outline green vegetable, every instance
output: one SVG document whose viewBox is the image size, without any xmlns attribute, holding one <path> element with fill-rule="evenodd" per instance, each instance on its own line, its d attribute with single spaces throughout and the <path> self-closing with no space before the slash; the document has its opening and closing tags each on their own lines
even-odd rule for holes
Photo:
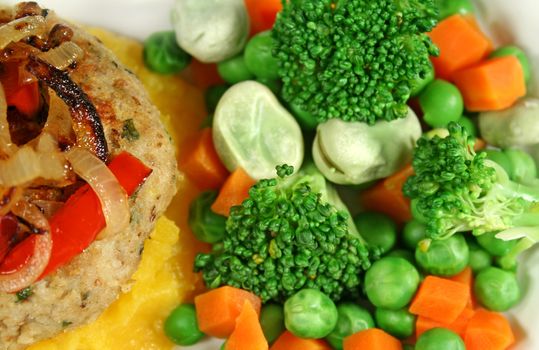
<svg viewBox="0 0 539 350">
<path fill-rule="evenodd" d="M 448 123 L 457 121 L 461 118 L 464 106 L 462 96 L 456 86 L 446 81 L 437 79 L 430 83 L 422 92 L 419 97 L 419 103 L 424 113 L 423 118 L 426 123 L 434 128 L 445 127 Z"/>
<path fill-rule="evenodd" d="M 208 243 L 215 243 L 221 241 L 225 234 L 225 229 L 226 217 L 214 213 L 210 208 L 217 196 L 217 192 L 213 191 L 208 191 L 200 194 L 195 200 L 191 202 L 189 209 L 189 215 L 188 219 L 189 225 L 195 236 L 200 241 Z"/>
<path fill-rule="evenodd" d="M 397 225 L 390 217 L 384 214 L 376 212 L 363 212 L 354 217 L 354 222 L 358 230 L 369 245 L 379 248 L 382 254 L 389 252 L 396 244 L 397 234 Z"/>
<path fill-rule="evenodd" d="M 264 335 L 266 339 L 270 344 L 274 342 L 281 334 L 285 330 L 284 317 L 284 311 L 283 306 L 277 304 L 269 303 L 262 306 L 260 317 L 260 322 Z"/>
<path fill-rule="evenodd" d="M 397 310 L 393 310 L 380 308 L 376 308 L 375 313 L 375 318 L 377 326 L 388 333 L 398 338 L 404 339 L 413 335 L 415 331 L 415 325 L 416 317 L 405 308 Z"/>
<path fill-rule="evenodd" d="M 134 123 L 133 119 L 128 119 L 123 122 L 121 137 L 128 140 L 129 141 L 134 141 L 139 139 L 140 135 L 134 124 Z"/>
<path fill-rule="evenodd" d="M 501 150 L 487 149 L 480 152 L 486 154 L 486 159 L 488 159 L 495 162 L 502 167 L 511 179 L 513 176 L 513 172 L 512 163 L 506 153 Z"/>
<path fill-rule="evenodd" d="M 496 237 L 497 232 L 488 232 L 490 233 L 485 233 L 476 237 L 478 244 L 483 248 L 490 254 L 493 256 L 503 256 L 511 252 L 514 248 L 517 243 L 517 240 L 505 241 Z"/>
<path fill-rule="evenodd" d="M 254 81 L 246 81 L 234 85 L 227 90 L 218 103 L 214 116 L 213 127 L 213 141 L 217 152 L 221 160 L 228 170 L 232 171 L 241 166 L 253 179 L 264 179 L 273 177 L 275 173 L 275 166 L 281 164 L 288 164 L 297 169 L 301 166 L 304 156 L 304 141 L 300 127 L 294 118 L 280 103 L 275 96 L 266 86 Z"/>
<path fill-rule="evenodd" d="M 270 89 L 276 96 L 279 96 L 281 88 L 281 83 L 280 81 L 276 79 L 256 78 L 256 81 L 264 85 Z"/>
<path fill-rule="evenodd" d="M 415 350 L 466 350 L 465 345 L 461 338 L 457 334 L 452 331 L 448 329 L 442 328 L 433 328 L 423 333 L 419 338 L 415 346 Z"/>
<path fill-rule="evenodd" d="M 515 46 L 504 46 L 497 49 L 490 54 L 489 57 L 492 58 L 508 56 L 513 56 L 517 58 L 521 64 L 523 71 L 526 84 L 530 83 L 531 75 L 531 65 L 529 60 L 525 52 L 521 49 Z"/>
<path fill-rule="evenodd" d="M 413 264 L 415 263 L 415 260 L 414 255 L 411 251 L 402 249 L 396 249 L 391 251 L 384 256 L 387 256 L 398 257 L 403 258 Z"/>
<path fill-rule="evenodd" d="M 32 287 L 30 286 L 21 290 L 16 293 L 16 303 L 18 303 L 22 302 L 26 300 L 31 296 L 32 296 L 34 292 Z"/>
<path fill-rule="evenodd" d="M 280 302 L 304 288 L 312 288 L 321 290 L 336 302 L 345 294 L 358 297 L 360 290 L 360 279 L 364 270 L 370 267 L 371 258 L 377 258 L 377 249 L 370 252 L 351 220 L 349 212 L 334 189 L 317 170 L 314 165 L 310 164 L 291 177 L 293 169 L 288 166 L 277 166 L 278 178 L 259 181 L 249 192 L 249 198 L 239 206 L 233 207 L 226 224 L 226 234 L 221 248 L 209 254 L 199 254 L 195 260 L 195 271 L 200 271 L 207 286 L 213 288 L 226 284 L 251 291 L 261 297 L 263 301 L 273 300 Z"/>
<path fill-rule="evenodd" d="M 520 300 L 521 294 L 519 285 L 515 275 L 515 273 L 494 267 L 489 267 L 479 272 L 474 281 L 474 291 L 477 298 L 480 303 L 487 308 L 494 311 L 506 311 L 517 304 Z"/>
<path fill-rule="evenodd" d="M 469 247 L 469 262 L 468 264 L 471 268 L 474 273 L 477 273 L 482 270 L 492 265 L 492 258 L 490 254 L 476 243 L 476 241 L 471 239 L 467 242 Z"/>
<path fill-rule="evenodd" d="M 324 0 L 309 1 L 293 0 L 284 2 L 283 7 L 273 27 L 273 38 L 275 42 L 274 55 L 279 61 L 279 74 L 283 81 L 283 97 L 286 101 L 312 113 L 320 123 L 330 118 L 338 118 L 348 121 L 362 121 L 373 125 L 376 120 L 391 120 L 407 116 L 407 102 L 419 77 L 428 76 L 431 66 L 428 55 L 437 55 L 439 51 L 424 33 L 429 31 L 436 25 L 438 13 L 432 0 L 382 0 L 374 2 L 359 0 L 331 2 Z"/>
<path fill-rule="evenodd" d="M 539 238 L 539 214 L 536 209 L 539 204 L 539 187 L 520 184 L 510 180 L 506 171 L 494 162 L 487 160 L 485 153 L 476 154 L 473 149 L 474 139 L 469 137 L 464 129 L 455 122 L 448 125 L 449 136 L 442 138 L 435 136 L 431 138 L 422 137 L 418 142 L 415 150 L 413 164 L 415 174 L 408 178 L 403 189 L 404 193 L 415 202 L 416 210 L 427 225 L 427 236 L 434 238 L 446 238 L 458 232 L 473 231 L 475 236 L 494 231 L 502 231 L 495 236 L 506 240 L 520 239 L 506 259 L 515 259 L 520 252 L 532 246 Z"/>
<path fill-rule="evenodd" d="M 319 125 L 317 131 L 312 150 L 314 162 L 320 170 L 330 181 L 340 184 L 352 184 L 356 185 L 383 178 L 391 175 L 405 167 L 411 161 L 413 148 L 417 139 L 421 136 L 421 126 L 419 120 L 413 111 L 409 108 L 408 115 L 404 118 L 392 121 L 379 121 L 372 126 L 362 122 L 348 122 L 338 119 L 331 119 Z"/>
<path fill-rule="evenodd" d="M 215 110 L 217 106 L 219 101 L 229 87 L 228 85 L 216 85 L 210 87 L 206 90 L 204 95 L 206 108 L 209 113 L 213 113 Z"/>
<path fill-rule="evenodd" d="M 440 20 L 455 14 L 467 14 L 474 13 L 474 6 L 470 0 L 435 0 L 436 3 L 439 10 L 439 16 Z"/>
<path fill-rule="evenodd" d="M 418 265 L 428 273 L 441 276 L 452 276 L 458 274 L 468 265 L 469 259 L 469 249 L 465 239 L 461 234 L 456 234 L 446 239 L 440 240 L 432 240 L 425 251 L 421 244 L 417 246 L 415 253 L 415 258 Z"/>
<path fill-rule="evenodd" d="M 375 326 L 374 321 L 369 311 L 358 305 L 353 303 L 343 303 L 338 305 L 337 304 L 338 317 L 337 324 L 329 335 L 327 335 L 326 339 L 333 349 L 342 350 L 343 346 L 343 339 L 352 334 Z"/>
<path fill-rule="evenodd" d="M 322 338 L 328 335 L 335 328 L 338 318 L 338 312 L 336 307 L 332 300 L 326 295 L 320 291 L 315 289 L 303 289 L 292 296 L 285 302 L 284 307 L 285 323 L 286 329 L 295 335 L 302 338 Z"/>
<path fill-rule="evenodd" d="M 463 116 L 456 122 L 458 123 L 466 130 L 469 135 L 473 137 L 477 137 L 477 128 L 473 121 L 469 118 L 465 116 Z"/>
<path fill-rule="evenodd" d="M 224 81 L 231 84 L 235 84 L 244 81 L 250 80 L 254 78 L 254 76 L 247 67 L 246 62 L 245 64 L 244 56 L 240 54 L 227 60 L 219 62 L 217 65 L 217 69 L 219 74 Z"/>
<path fill-rule="evenodd" d="M 164 322 L 164 331 L 168 338 L 178 345 L 187 346 L 195 344 L 205 336 L 200 330 L 198 326 L 195 308 L 193 304 L 182 304 L 174 309 Z"/>
<path fill-rule="evenodd" d="M 410 302 L 418 287 L 419 283 L 419 274 L 415 267 L 405 259 L 396 257 L 384 257 L 374 263 L 365 275 L 365 284 L 364 288 L 370 302 L 377 307 L 390 309 L 394 310 L 403 308 Z"/>
<path fill-rule="evenodd" d="M 318 122 L 315 116 L 311 113 L 303 109 L 299 106 L 292 103 L 293 104 L 289 104 L 289 108 L 292 113 L 296 119 L 303 129 L 308 130 L 313 130 L 317 128 Z"/>
<path fill-rule="evenodd" d="M 512 168 L 512 173 L 510 177 L 514 181 L 525 184 L 529 182 L 529 183 L 533 184 L 537 176 L 537 168 L 534 159 L 527 153 L 521 150 L 517 149 L 505 149 L 504 152 L 508 158 Z"/>
<path fill-rule="evenodd" d="M 426 225 L 417 219 L 413 219 L 405 224 L 402 237 L 404 245 L 409 249 L 415 250 L 419 242 L 423 240 L 426 236 Z"/>
<path fill-rule="evenodd" d="M 163 31 L 154 33 L 145 40 L 143 53 L 144 61 L 147 67 L 153 71 L 163 74 L 171 74 L 179 72 L 185 68 L 190 62 L 191 56 L 179 47 L 177 43 L 174 31 Z"/>
<path fill-rule="evenodd" d="M 278 71 L 279 67 L 277 59 L 272 56 L 272 49 L 274 45 L 270 30 L 256 34 L 250 39 L 245 48 L 244 55 L 246 67 L 257 77 L 261 78 L 274 80 L 279 78 Z"/>
<path fill-rule="evenodd" d="M 435 79 L 435 74 L 433 66 L 431 62 L 430 67 L 430 68 L 426 73 L 422 73 L 421 75 L 416 76 L 415 80 L 412 85 L 411 97 L 416 96 L 428 85 Z"/>
</svg>

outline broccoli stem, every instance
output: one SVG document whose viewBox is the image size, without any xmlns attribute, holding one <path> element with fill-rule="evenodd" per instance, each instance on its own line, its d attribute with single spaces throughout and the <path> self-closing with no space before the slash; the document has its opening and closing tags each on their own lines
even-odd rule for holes
<svg viewBox="0 0 539 350">
<path fill-rule="evenodd" d="M 521 253 L 535 245 L 537 240 L 530 239 L 529 236 L 523 238 L 513 247 L 509 253 L 499 259 L 498 263 L 501 268 L 508 270 L 514 269 L 516 266 L 518 257 Z M 535 231 L 536 238 L 539 238 L 539 229 L 534 227 Z M 495 237 L 500 237 L 500 234 L 502 234 L 506 231 L 503 231 Z"/>
</svg>

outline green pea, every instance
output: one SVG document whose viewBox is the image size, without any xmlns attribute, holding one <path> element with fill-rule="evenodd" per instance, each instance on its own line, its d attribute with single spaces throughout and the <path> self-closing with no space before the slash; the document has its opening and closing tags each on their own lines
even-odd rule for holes
<svg viewBox="0 0 539 350">
<path fill-rule="evenodd" d="M 483 248 L 490 254 L 493 256 L 502 256 L 508 254 L 513 248 L 517 244 L 518 240 L 514 240 L 506 241 L 495 237 L 498 232 L 491 232 L 489 233 L 485 233 L 477 236 L 476 238 L 479 245 Z"/>
<path fill-rule="evenodd" d="M 496 150 L 490 149 L 488 150 L 481 151 L 485 153 L 486 153 L 486 158 L 496 163 L 502 167 L 506 172 L 510 178 L 513 178 L 513 172 L 512 163 L 507 155 L 507 154 L 500 150 Z"/>
<path fill-rule="evenodd" d="M 414 345 L 410 344 L 403 344 L 403 350 L 413 350 L 415 349 Z"/>
<path fill-rule="evenodd" d="M 406 338 L 414 334 L 415 330 L 415 323 L 416 317 L 405 308 L 397 310 L 392 310 L 380 308 L 376 308 L 375 313 L 375 318 L 377 326 L 388 333 L 398 338 Z"/>
<path fill-rule="evenodd" d="M 250 80 L 254 78 L 253 74 L 250 72 L 245 63 L 243 55 L 239 55 L 224 61 L 218 63 L 217 66 L 218 72 L 222 79 L 228 83 L 235 84 L 243 81 Z"/>
<path fill-rule="evenodd" d="M 286 329 L 295 335 L 301 338 L 324 338 L 335 328 L 338 318 L 338 312 L 336 307 L 332 300 L 326 295 L 320 291 L 315 289 L 303 289 L 298 292 L 286 300 L 284 305 L 285 323 Z"/>
<path fill-rule="evenodd" d="M 352 334 L 375 326 L 374 321 L 369 311 L 356 304 L 350 303 L 343 303 L 337 306 L 338 316 L 337 324 L 331 333 L 326 338 L 333 349 L 342 350 L 343 346 L 343 339 Z"/>
<path fill-rule="evenodd" d="M 474 240 L 468 240 L 469 252 L 469 265 L 474 273 L 477 273 L 482 270 L 492 265 L 492 258 L 490 254 L 476 243 L 474 238 Z"/>
<path fill-rule="evenodd" d="M 222 97 L 229 87 L 226 85 L 217 85 L 209 87 L 205 92 L 205 96 L 204 94 L 205 100 L 206 108 L 208 112 L 213 113 L 221 97 Z"/>
<path fill-rule="evenodd" d="M 411 251 L 403 249 L 394 249 L 387 253 L 386 256 L 399 257 L 404 259 L 408 261 L 413 264 L 415 263 L 415 260 L 414 255 Z"/>
<path fill-rule="evenodd" d="M 371 246 L 380 248 L 382 254 L 389 252 L 396 244 L 397 234 L 397 227 L 395 222 L 388 216 L 384 214 L 376 212 L 363 212 L 354 217 L 354 222 L 358 230 L 367 243 Z"/>
<path fill-rule="evenodd" d="M 274 342 L 282 333 L 285 329 L 284 320 L 284 310 L 282 305 L 272 304 L 265 304 L 261 310 L 260 319 L 260 323 L 264 334 L 266 339 L 270 344 Z"/>
<path fill-rule="evenodd" d="M 522 67 L 525 81 L 527 85 L 530 81 L 531 75 L 531 68 L 530 62 L 527 56 L 524 51 L 519 48 L 515 46 L 505 46 L 497 49 L 490 54 L 490 58 L 509 56 L 515 56 L 519 61 Z"/>
<path fill-rule="evenodd" d="M 444 80 L 437 79 L 432 82 L 423 90 L 419 96 L 419 103 L 424 114 L 423 117 L 424 121 L 433 128 L 445 127 L 448 123 L 453 121 L 456 122 L 461 118 L 464 106 L 463 105 L 463 99 L 461 94 L 456 86 Z"/>
<path fill-rule="evenodd" d="M 247 67 L 256 77 L 275 80 L 279 78 L 278 72 L 279 68 L 278 60 L 272 56 L 272 51 L 274 44 L 271 35 L 271 31 L 264 31 L 252 37 L 247 44 L 245 48 L 244 55 L 245 63 Z"/>
<path fill-rule="evenodd" d="M 439 10 L 439 19 L 441 20 L 452 15 L 457 14 L 465 14 L 474 13 L 474 9 L 473 5 L 470 0 L 436 0 L 436 4 Z"/>
<path fill-rule="evenodd" d="M 494 267 L 488 267 L 477 274 L 474 283 L 474 291 L 478 300 L 482 305 L 491 310 L 500 312 L 508 310 L 519 302 L 521 294 L 519 285 L 515 273 Z"/>
<path fill-rule="evenodd" d="M 404 245 L 408 248 L 414 250 L 416 249 L 418 243 L 426 237 L 426 225 L 423 223 L 415 219 L 413 219 L 406 223 L 404 227 L 402 237 Z"/>
<path fill-rule="evenodd" d="M 503 151 L 507 157 L 511 165 L 512 169 L 512 174 L 511 179 L 515 181 L 520 183 L 524 183 L 527 181 L 534 180 L 537 176 L 537 168 L 534 159 L 527 153 L 521 150 L 515 149 L 507 149 Z"/>
<path fill-rule="evenodd" d="M 214 213 L 210 208 L 212 204 L 217 196 L 217 192 L 213 191 L 202 192 L 191 204 L 190 203 L 188 221 L 190 227 L 197 239 L 203 242 L 210 243 L 215 243 L 220 241 L 223 239 L 225 232 L 226 217 Z"/>
<path fill-rule="evenodd" d="M 408 304 L 417 290 L 419 283 L 419 274 L 416 268 L 409 262 L 403 258 L 395 257 L 384 257 L 374 263 L 366 273 L 365 278 L 365 291 L 370 302 L 377 307 L 391 309 L 398 309 L 402 308 Z"/>
<path fill-rule="evenodd" d="M 416 77 L 412 85 L 411 96 L 415 96 L 419 94 L 426 86 L 434 80 L 435 74 L 433 64 L 432 66 L 432 62 L 429 66 L 430 69 L 424 74 L 421 75 Z"/>
<path fill-rule="evenodd" d="M 415 346 L 415 350 L 466 350 L 465 345 L 459 335 L 454 332 L 444 328 L 433 328 L 423 333 L 419 338 Z"/>
<path fill-rule="evenodd" d="M 168 338 L 172 340 L 176 344 L 184 346 L 193 345 L 202 339 L 205 335 L 200 330 L 198 326 L 195 308 L 193 304 L 182 304 L 173 310 L 164 323 L 164 331 Z"/>
<path fill-rule="evenodd" d="M 470 118 L 463 116 L 456 122 L 459 124 L 465 129 L 468 134 L 469 135 L 475 137 L 477 136 L 477 129 L 474 123 Z"/>
<path fill-rule="evenodd" d="M 154 33 L 147 38 L 144 43 L 143 56 L 145 64 L 151 70 L 163 74 L 171 74 L 179 72 L 188 66 L 191 60 L 191 56 L 178 46 L 174 31 L 163 31 Z"/>
<path fill-rule="evenodd" d="M 428 273 L 441 276 L 452 276 L 457 274 L 463 270 L 468 265 L 469 259 L 469 249 L 464 237 L 460 234 L 456 234 L 446 239 L 432 240 L 430 244 L 426 250 L 422 249 L 418 246 L 415 252 L 415 256 L 417 264 Z"/>
</svg>

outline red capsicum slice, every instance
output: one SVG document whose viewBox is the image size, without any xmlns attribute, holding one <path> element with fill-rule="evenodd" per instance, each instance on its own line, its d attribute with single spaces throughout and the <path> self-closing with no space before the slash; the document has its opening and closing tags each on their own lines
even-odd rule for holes
<svg viewBox="0 0 539 350">
<path fill-rule="evenodd" d="M 20 63 L 16 62 L 9 63 L 4 63 L 2 72 L 0 74 L 0 80 L 4 89 L 7 105 L 16 108 L 21 113 L 27 116 L 33 116 L 39 111 L 40 105 L 40 99 L 39 86 L 37 80 L 30 80 L 24 83 L 21 83 L 19 73 Z"/>
<path fill-rule="evenodd" d="M 48 275 L 59 267 L 67 263 L 90 245 L 105 226 L 105 220 L 98 197 L 87 183 L 76 191 L 56 213 L 50 218 L 51 236 L 53 244 L 50 260 L 40 279 Z M 114 158 L 108 166 L 128 195 L 132 195 L 150 174 L 152 170 L 131 154 L 124 152 Z M 33 251 L 34 237 L 30 236 L 12 250 L 0 266 L 0 274 L 12 272 L 24 266 Z"/>
</svg>

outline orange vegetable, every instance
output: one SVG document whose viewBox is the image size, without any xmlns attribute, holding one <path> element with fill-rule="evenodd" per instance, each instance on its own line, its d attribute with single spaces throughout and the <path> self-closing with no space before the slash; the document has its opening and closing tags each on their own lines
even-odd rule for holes
<svg viewBox="0 0 539 350">
<path fill-rule="evenodd" d="M 412 217 L 410 207 L 410 200 L 403 195 L 402 188 L 407 178 L 413 174 L 413 169 L 411 165 L 405 166 L 405 168 L 381 181 L 373 187 L 362 192 L 360 196 L 360 200 L 362 205 L 365 209 L 384 213 L 388 215 L 396 221 L 402 223 L 409 221 Z"/>
<path fill-rule="evenodd" d="M 193 58 L 190 65 L 186 71 L 186 73 L 196 86 L 200 88 L 205 89 L 211 86 L 216 85 L 224 84 L 224 81 L 219 74 L 217 68 L 216 64 L 203 63 Z"/>
<path fill-rule="evenodd" d="M 492 44 L 488 38 L 480 31 L 474 19 L 460 14 L 456 14 L 441 21 L 428 35 L 436 46 L 440 49 L 440 53 L 438 57 L 433 57 L 432 60 L 435 70 L 436 76 L 446 80 L 450 80 L 455 72 L 461 69 L 471 66 L 487 56 L 492 50 Z"/>
<path fill-rule="evenodd" d="M 238 168 L 232 172 L 223 185 L 215 201 L 211 206 L 211 210 L 216 213 L 224 216 L 228 216 L 232 206 L 239 205 L 246 199 L 247 199 L 249 195 L 248 190 L 257 182 L 249 176 L 242 168 Z"/>
<path fill-rule="evenodd" d="M 261 301 L 259 297 L 247 291 L 237 288 L 229 286 L 224 286 L 206 292 L 195 297 L 195 305 L 198 324 L 201 331 L 206 334 L 219 338 L 226 338 L 232 333 L 236 325 L 236 320 L 242 311 L 243 306 L 246 302 L 250 302 L 258 315 L 260 313 Z"/>
<path fill-rule="evenodd" d="M 324 341 L 320 339 L 306 339 L 297 337 L 288 331 L 284 331 L 279 337 L 273 344 L 269 350 L 331 350 L 331 347 Z"/>
<path fill-rule="evenodd" d="M 396 338 L 392 336 L 380 329 L 375 328 L 371 328 L 353 334 L 343 339 L 343 350 L 402 350 L 402 343 Z"/>
<path fill-rule="evenodd" d="M 435 328 L 445 328 L 451 330 L 456 333 L 460 335 L 463 340 L 466 332 L 465 331 L 470 319 L 472 318 L 475 313 L 475 311 L 469 308 L 464 308 L 464 309 L 454 322 L 448 324 L 436 321 L 423 316 L 419 316 L 416 321 L 416 338 L 419 338 L 419 336 L 428 330 Z"/>
<path fill-rule="evenodd" d="M 486 143 L 483 139 L 479 138 L 477 138 L 475 139 L 474 150 L 476 151 L 484 149 L 486 147 Z"/>
<path fill-rule="evenodd" d="M 194 184 L 201 190 L 214 189 L 218 189 L 225 181 L 229 173 L 220 160 L 214 147 L 211 128 L 205 128 L 191 138 L 186 141 L 182 149 L 183 153 L 180 158 L 179 167 Z"/>
<path fill-rule="evenodd" d="M 507 319 L 502 314 L 481 309 L 478 309 L 468 323 L 465 333 L 465 337 L 464 339 L 467 350 L 502 350 L 507 349 L 510 345 L 514 343 L 515 338 L 510 325 Z"/>
<path fill-rule="evenodd" d="M 478 111 L 501 110 L 509 107 L 521 97 L 526 94 L 526 85 L 522 66 L 519 60 L 514 56 L 505 56 L 486 60 L 472 67 L 461 70 L 457 72 L 453 75 L 453 80 L 455 84 L 461 91 L 466 109 L 470 111 Z"/>
<path fill-rule="evenodd" d="M 276 18 L 277 13 L 281 11 L 282 7 L 281 0 L 244 0 L 250 19 L 251 31 L 250 30 L 251 35 L 264 31 L 268 30 L 272 28 Z"/>
<path fill-rule="evenodd" d="M 465 308 L 470 297 L 470 291 L 467 285 L 447 279 L 434 276 L 427 276 L 421 285 L 410 306 L 409 311 L 413 314 L 429 318 L 442 323 L 449 324 L 455 321 Z"/>
<path fill-rule="evenodd" d="M 475 303 L 474 297 L 472 293 L 473 293 L 473 272 L 472 270 L 468 265 L 462 272 L 456 275 L 449 278 L 449 279 L 453 281 L 462 283 L 468 286 L 470 293 L 470 297 L 466 306 L 467 308 L 474 309 Z"/>
<path fill-rule="evenodd" d="M 268 350 L 268 343 L 264 336 L 259 320 L 259 316 L 251 303 L 247 301 L 245 301 L 240 314 L 236 320 L 235 328 L 226 342 L 225 350 Z"/>
</svg>

